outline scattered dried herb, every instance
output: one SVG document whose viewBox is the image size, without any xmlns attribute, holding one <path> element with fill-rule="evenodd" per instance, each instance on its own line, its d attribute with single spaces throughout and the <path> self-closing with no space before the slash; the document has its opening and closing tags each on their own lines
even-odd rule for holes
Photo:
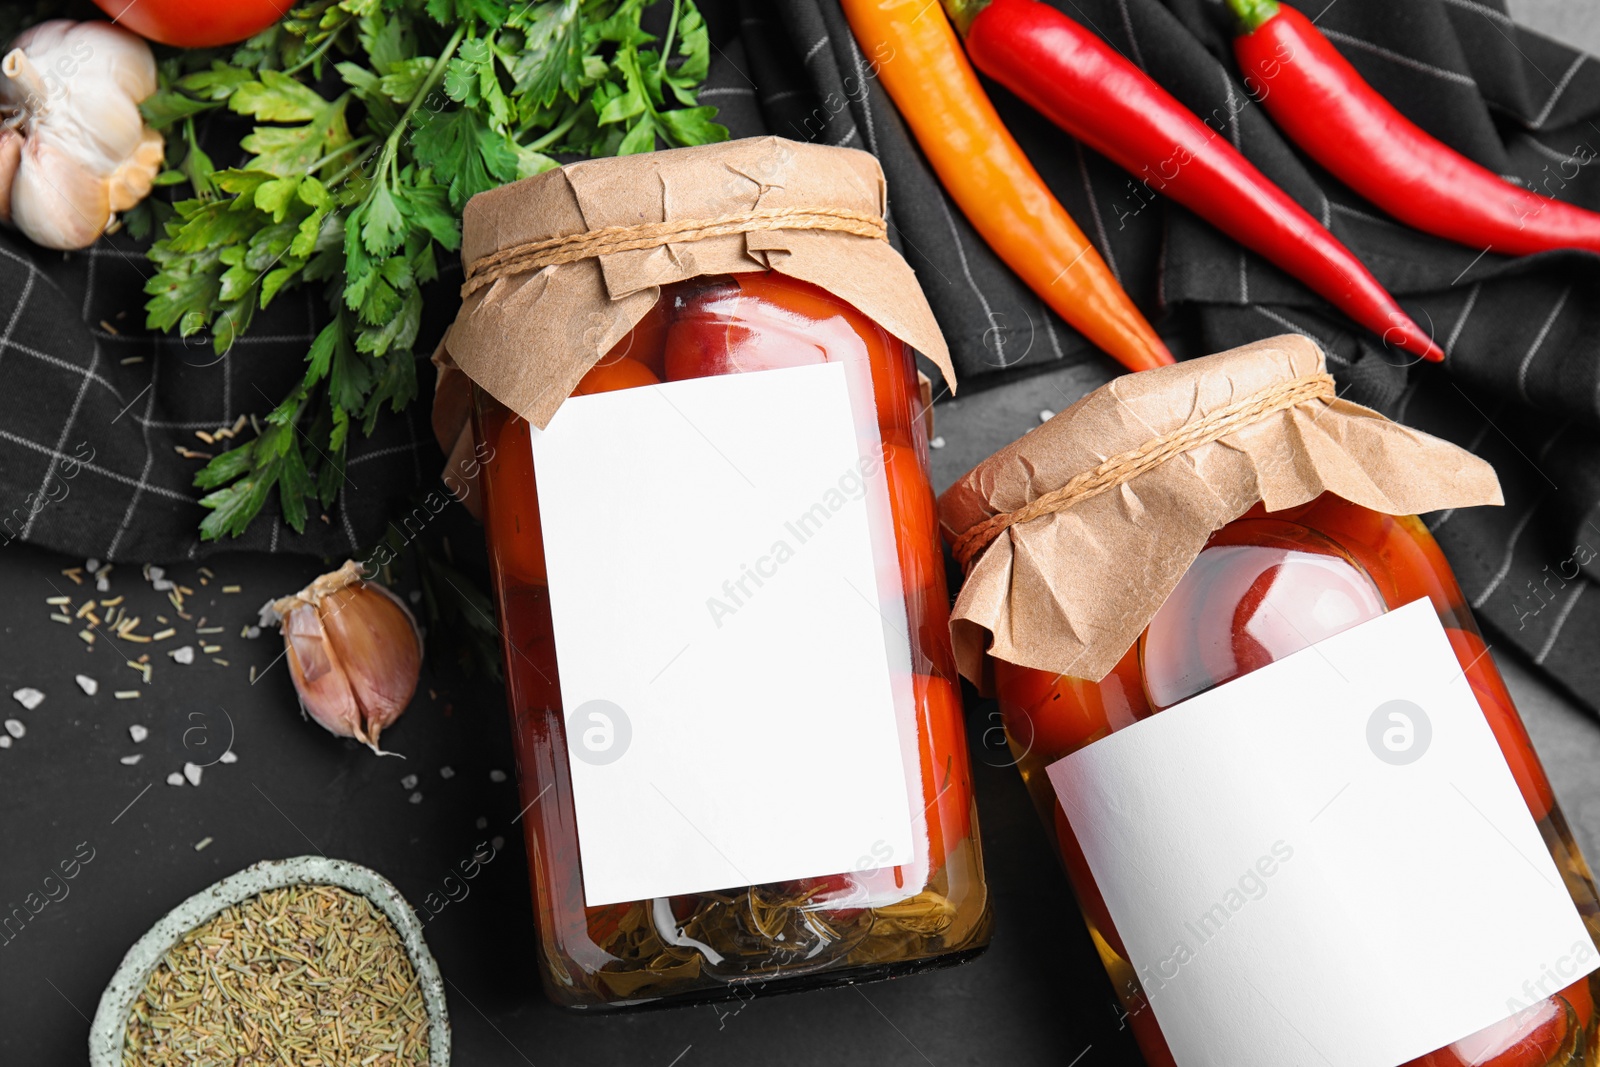
<svg viewBox="0 0 1600 1067">
<path fill-rule="evenodd" d="M 333 886 L 317 885 L 267 891 L 229 908 L 185 935 L 153 972 L 129 1015 L 123 1058 L 124 1067 L 198 1067 L 205 1064 L 260 1065 L 398 1067 L 428 1063 L 428 1019 L 416 975 L 396 929 L 366 898 Z"/>
</svg>

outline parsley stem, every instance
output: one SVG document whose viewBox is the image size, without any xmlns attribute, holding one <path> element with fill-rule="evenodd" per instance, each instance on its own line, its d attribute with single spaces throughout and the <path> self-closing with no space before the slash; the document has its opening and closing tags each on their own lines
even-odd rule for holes
<svg viewBox="0 0 1600 1067">
<path fill-rule="evenodd" d="M 366 135 L 354 139 L 331 151 L 308 168 L 308 173 L 313 174 L 327 164 L 349 152 L 364 147 L 375 139 L 373 135 Z"/>
<path fill-rule="evenodd" d="M 349 23 L 349 15 L 345 20 L 329 32 L 325 40 L 299 62 L 283 71 L 286 75 L 293 76 L 314 63 L 324 55 L 335 42 L 339 34 Z"/>
<path fill-rule="evenodd" d="M 570 130 L 580 116 L 582 109 L 580 105 L 569 108 L 569 114 L 557 125 L 539 137 L 523 146 L 534 151 L 539 151 L 556 142 Z"/>
<path fill-rule="evenodd" d="M 411 99 L 385 143 L 386 162 L 391 161 L 397 152 L 401 135 L 407 127 L 412 116 L 440 79 L 466 32 L 468 26 L 464 23 L 457 27 L 421 85 Z"/>
<path fill-rule="evenodd" d="M 664 40 L 658 63 L 657 77 L 659 81 L 666 74 L 668 59 L 671 53 L 674 38 L 680 14 L 681 0 L 673 0 L 672 12 L 670 17 L 669 24 Z"/>
</svg>

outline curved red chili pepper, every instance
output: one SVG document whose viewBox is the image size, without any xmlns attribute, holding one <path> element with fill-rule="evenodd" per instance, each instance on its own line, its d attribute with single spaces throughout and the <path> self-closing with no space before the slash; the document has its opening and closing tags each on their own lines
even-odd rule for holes
<svg viewBox="0 0 1600 1067">
<path fill-rule="evenodd" d="M 1478 248 L 1520 256 L 1563 247 L 1600 251 L 1600 215 L 1513 185 L 1440 142 L 1410 121 L 1372 88 L 1307 17 L 1272 0 L 1228 0 L 1246 29 L 1235 41 L 1235 52 L 1249 86 L 1277 125 L 1297 145 L 1342 182 L 1398 220 L 1427 233 Z"/>
<path fill-rule="evenodd" d="M 1399 307 L 1387 291 L 1343 244 L 1257 169 L 1224 138 L 1093 33 L 1039 0 L 945 0 L 974 64 L 1075 137 L 1308 285 L 1355 321 L 1404 350 L 1431 360 L 1442 360 L 1443 352 Z"/>
</svg>

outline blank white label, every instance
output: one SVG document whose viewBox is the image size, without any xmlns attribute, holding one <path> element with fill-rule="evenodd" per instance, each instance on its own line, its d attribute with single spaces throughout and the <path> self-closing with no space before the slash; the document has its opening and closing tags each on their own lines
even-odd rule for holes
<svg viewBox="0 0 1600 1067">
<path fill-rule="evenodd" d="M 1358 626 L 1119 731 L 1049 766 L 1049 774 L 1179 1067 L 1391 1067 L 1457 1041 L 1570 984 L 1600 965 L 1597 955 L 1430 603 L 1424 599 Z"/>
<path fill-rule="evenodd" d="M 875 450 L 864 459 L 850 410 L 844 365 L 828 364 L 683 381 L 568 399 L 533 444 L 586 902 L 591 906 L 908 863 L 913 848 L 906 770 L 892 689 L 910 672 L 906 641 L 881 612 L 863 474 L 883 478 Z"/>
</svg>

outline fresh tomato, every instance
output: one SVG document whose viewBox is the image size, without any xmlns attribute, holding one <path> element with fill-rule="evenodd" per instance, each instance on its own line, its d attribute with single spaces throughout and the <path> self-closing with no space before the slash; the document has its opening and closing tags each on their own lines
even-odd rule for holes
<svg viewBox="0 0 1600 1067">
<path fill-rule="evenodd" d="M 612 358 L 608 355 L 607 360 L 598 363 L 589 370 L 572 391 L 572 396 L 587 395 L 661 383 L 659 377 L 643 363 L 627 357 Z"/>
<path fill-rule="evenodd" d="M 1472 632 L 1451 628 L 1446 630 L 1447 637 L 1500 748 L 1534 820 L 1541 821 L 1548 815 L 1554 803 L 1553 793 L 1513 701 L 1481 639 Z"/>
<path fill-rule="evenodd" d="M 202 48 L 234 43 L 248 38 L 274 24 L 289 12 L 295 0 L 95 0 L 98 6 L 120 26 L 153 41 L 184 48 Z"/>
</svg>

